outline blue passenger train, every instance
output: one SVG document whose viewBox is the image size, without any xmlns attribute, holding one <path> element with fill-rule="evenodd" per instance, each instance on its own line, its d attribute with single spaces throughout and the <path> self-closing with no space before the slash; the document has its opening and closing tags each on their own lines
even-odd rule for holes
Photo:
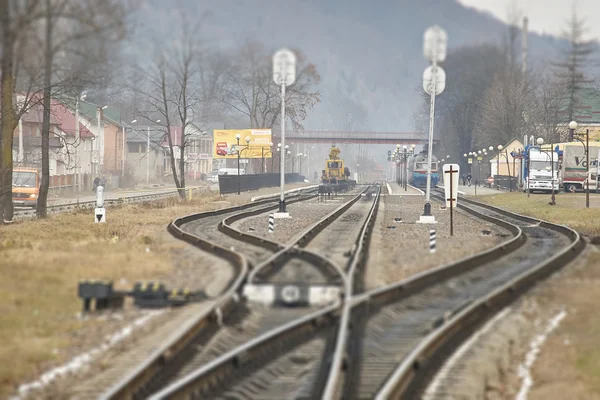
<svg viewBox="0 0 600 400">
<path fill-rule="evenodd" d="M 427 172 L 428 158 L 426 152 L 424 151 L 409 158 L 409 162 L 408 166 L 409 170 L 409 183 L 415 187 L 424 188 L 427 186 Z M 436 187 L 439 181 L 438 164 L 438 160 L 434 154 L 432 158 L 431 175 L 431 187 Z"/>
</svg>

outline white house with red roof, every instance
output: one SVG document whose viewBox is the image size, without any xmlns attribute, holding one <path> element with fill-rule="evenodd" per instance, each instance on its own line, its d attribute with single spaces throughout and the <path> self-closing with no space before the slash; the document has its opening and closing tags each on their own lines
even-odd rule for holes
<svg viewBox="0 0 600 400">
<path fill-rule="evenodd" d="M 50 143 L 49 166 L 51 180 L 50 184 L 51 188 L 64 187 L 74 188 L 75 181 L 73 177 L 79 166 L 79 172 L 83 174 L 90 174 L 90 153 L 91 143 L 94 136 L 84 125 L 80 123 L 80 141 L 76 140 L 75 129 L 75 117 L 63 103 L 53 99 L 51 103 L 50 122 Z M 14 133 L 13 148 L 13 159 L 15 167 L 24 166 L 41 169 L 41 135 L 43 119 L 43 104 L 35 104 L 24 113 L 19 121 Z M 76 158 L 76 151 L 78 147 L 80 155 L 79 161 Z"/>
<path fill-rule="evenodd" d="M 186 177 L 188 179 L 200 179 L 201 174 L 209 174 L 212 170 L 212 133 L 210 129 L 202 129 L 193 123 L 188 123 L 186 127 L 184 156 Z M 173 147 L 173 154 L 179 172 L 179 164 L 181 156 L 182 130 L 182 126 L 171 126 L 171 136 Z M 167 165 L 170 165 L 168 138 L 165 136 L 162 146 L 167 150 Z"/>
</svg>

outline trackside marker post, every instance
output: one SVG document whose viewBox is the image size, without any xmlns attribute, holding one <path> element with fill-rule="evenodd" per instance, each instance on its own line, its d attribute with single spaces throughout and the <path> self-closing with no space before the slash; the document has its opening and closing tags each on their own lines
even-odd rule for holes
<svg viewBox="0 0 600 400">
<path fill-rule="evenodd" d="M 269 233 L 273 233 L 274 229 L 274 214 L 269 214 L 269 226 L 268 231 Z"/>
<path fill-rule="evenodd" d="M 97 189 L 97 195 L 95 213 L 94 211 L 95 220 L 94 218 L 95 223 L 106 223 L 106 211 L 104 207 L 104 187 L 102 186 L 98 186 Z"/>
<path fill-rule="evenodd" d="M 429 233 L 429 249 L 430 253 L 435 253 L 436 251 L 436 231 L 434 230 L 430 230 Z"/>
<path fill-rule="evenodd" d="M 453 236 L 453 209 L 457 204 L 459 172 L 460 168 L 458 164 L 446 164 L 443 166 L 445 195 L 446 203 L 446 207 L 450 209 L 450 235 Z M 448 179 L 445 178 L 448 176 Z"/>
</svg>

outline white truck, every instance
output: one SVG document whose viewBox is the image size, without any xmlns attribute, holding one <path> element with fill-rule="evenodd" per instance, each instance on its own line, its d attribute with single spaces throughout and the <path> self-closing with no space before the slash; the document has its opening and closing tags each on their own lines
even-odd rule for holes
<svg viewBox="0 0 600 400">
<path fill-rule="evenodd" d="M 585 189 L 586 175 L 588 170 L 586 160 L 585 148 L 582 143 L 576 142 L 565 143 L 563 148 L 562 161 L 560 168 L 561 182 L 565 192 L 569 192 L 573 193 L 577 191 L 581 191 Z M 597 191 L 598 187 L 598 159 L 600 152 L 600 142 L 589 142 L 589 149 L 590 173 L 592 179 L 590 181 L 590 191 Z"/>
<path fill-rule="evenodd" d="M 558 164 L 559 154 L 555 151 L 540 151 L 540 149 L 536 147 L 532 147 L 529 149 L 528 168 L 524 187 L 524 191 L 536 192 L 540 191 L 552 193 L 553 186 L 555 193 L 558 193 L 560 187 L 559 178 L 559 168 Z M 554 168 L 552 165 L 552 158 L 554 162 Z M 552 174 L 554 171 L 554 177 Z"/>
</svg>

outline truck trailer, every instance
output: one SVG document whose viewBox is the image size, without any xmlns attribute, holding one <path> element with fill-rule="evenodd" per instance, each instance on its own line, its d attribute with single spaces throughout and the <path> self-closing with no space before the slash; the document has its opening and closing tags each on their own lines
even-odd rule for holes
<svg viewBox="0 0 600 400">
<path fill-rule="evenodd" d="M 561 154 L 560 171 L 560 175 L 561 185 L 565 192 L 569 192 L 573 193 L 577 191 L 581 191 L 585 189 L 584 184 L 586 180 L 586 175 L 588 170 L 586 158 L 585 148 L 583 144 L 579 142 L 570 142 L 558 145 Z M 600 142 L 589 142 L 589 159 L 590 165 L 589 169 L 590 173 L 595 179 L 590 180 L 590 190 L 596 191 L 597 185 L 598 158 L 600 150 Z"/>
</svg>

